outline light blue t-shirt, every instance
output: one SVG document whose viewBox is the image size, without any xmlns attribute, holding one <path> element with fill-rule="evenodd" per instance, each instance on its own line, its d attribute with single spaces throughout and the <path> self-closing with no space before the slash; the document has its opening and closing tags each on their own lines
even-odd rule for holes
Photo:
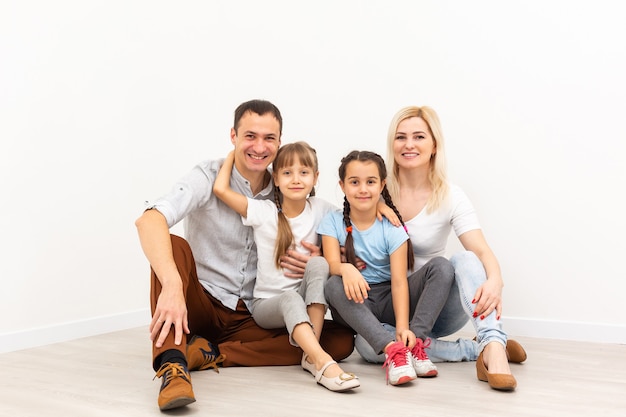
<svg viewBox="0 0 626 417">
<path fill-rule="evenodd" d="M 352 232 L 356 256 L 365 262 L 367 266 L 364 270 L 360 271 L 366 281 L 370 284 L 374 284 L 391 281 L 390 255 L 408 240 L 408 236 L 403 228 L 393 225 L 384 217 L 382 222 L 377 220 L 366 230 L 360 231 L 352 224 Z M 341 246 L 345 245 L 347 234 L 342 211 L 338 210 L 329 213 L 325 216 L 317 230 L 319 234 L 336 238 Z"/>
</svg>

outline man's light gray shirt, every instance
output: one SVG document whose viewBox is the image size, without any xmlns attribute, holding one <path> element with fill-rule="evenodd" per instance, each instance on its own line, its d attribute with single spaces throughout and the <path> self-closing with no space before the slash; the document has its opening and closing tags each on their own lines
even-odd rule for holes
<svg viewBox="0 0 626 417">
<path fill-rule="evenodd" d="M 212 191 L 213 184 L 224 159 L 205 161 L 197 165 L 185 176 L 177 182 L 169 193 L 155 201 L 149 208 L 154 208 L 164 215 L 170 228 L 183 219 L 185 236 L 191 247 L 195 260 L 199 280 L 205 289 L 227 307 L 234 310 L 240 297 L 247 304 L 252 297 L 257 265 L 257 254 L 252 228 L 243 225 L 240 216 L 215 196 Z M 231 188 L 246 196 L 257 199 L 273 198 L 273 186 L 272 181 L 258 195 L 253 195 L 249 182 L 234 167 L 230 181 Z"/>
</svg>

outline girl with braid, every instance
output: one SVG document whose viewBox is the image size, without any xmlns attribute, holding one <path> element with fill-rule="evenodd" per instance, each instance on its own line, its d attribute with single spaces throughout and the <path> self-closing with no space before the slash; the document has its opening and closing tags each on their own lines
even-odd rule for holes
<svg viewBox="0 0 626 417">
<path fill-rule="evenodd" d="M 387 382 L 392 385 L 400 385 L 420 377 L 435 377 L 438 372 L 424 351 L 430 341 L 427 337 L 447 298 L 454 279 L 453 267 L 444 257 L 433 258 L 420 274 L 412 274 L 407 280 L 407 271 L 412 270 L 414 261 L 413 249 L 406 226 L 392 201 L 386 186 L 387 173 L 384 161 L 380 155 L 366 151 L 353 151 L 342 159 L 339 169 L 339 184 L 345 196 L 343 211 L 329 212 L 318 228 L 318 233 L 322 235 L 322 245 L 324 256 L 328 262 L 331 275 L 325 287 L 325 293 L 335 320 L 352 328 L 372 346 L 377 353 L 384 353 L 386 359 L 383 367 L 387 368 Z M 379 219 L 376 214 L 377 203 L 382 198 L 395 211 L 403 227 L 396 227 L 385 219 Z M 387 323 L 395 325 L 395 338 L 381 324 Z M 358 258 L 366 263 L 366 268 L 360 270 L 356 267 Z M 342 261 L 341 246 L 345 247 L 346 262 Z"/>
<path fill-rule="evenodd" d="M 234 158 L 232 151 L 224 162 L 215 181 L 213 191 L 224 202 L 241 215 L 243 224 L 253 227 L 258 256 L 257 274 L 250 311 L 258 325 L 266 329 L 288 328 L 290 344 L 303 349 L 302 368 L 315 376 L 317 383 L 332 391 L 345 391 L 360 387 L 360 382 L 354 374 L 345 372 L 319 344 L 325 314 L 328 306 L 324 296 L 324 287 L 329 273 L 328 264 L 322 256 L 314 256 L 307 262 L 303 278 L 299 280 L 285 276 L 285 271 L 280 267 L 281 256 L 290 248 L 309 254 L 300 242 L 315 242 L 319 240 L 316 229 L 324 215 L 337 208 L 326 201 L 316 198 L 314 187 L 318 179 L 318 163 L 315 150 L 303 141 L 281 146 L 273 163 L 274 201 L 251 199 L 233 190 L 229 184 Z"/>
</svg>

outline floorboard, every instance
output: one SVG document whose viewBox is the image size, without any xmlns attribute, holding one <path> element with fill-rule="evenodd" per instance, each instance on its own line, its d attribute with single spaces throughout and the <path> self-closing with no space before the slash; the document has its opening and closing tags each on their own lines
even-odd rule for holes
<svg viewBox="0 0 626 417">
<path fill-rule="evenodd" d="M 379 415 L 384 416 L 482 416 L 568 416 L 626 416 L 626 345 L 588 343 L 532 338 L 516 338 L 527 350 L 529 357 L 525 364 L 511 366 L 519 386 L 513 393 L 495 391 L 476 379 L 474 363 L 438 363 L 440 374 L 437 378 L 423 379 L 400 387 L 386 386 L 384 370 L 378 365 L 367 364 L 355 353 L 344 362 L 343 368 L 360 376 L 361 387 L 353 392 L 333 393 L 316 384 L 311 376 L 298 366 L 242 368 L 221 368 L 219 374 L 212 370 L 192 373 L 196 402 L 184 408 L 168 412 L 169 415 L 252 416 L 324 416 L 359 417 Z M 0 354 L 0 417 L 130 416 L 137 417 L 162 415 L 156 403 L 160 380 L 153 380 L 154 373 L 150 365 L 150 345 L 146 328 L 136 328 L 32 349 Z"/>
</svg>

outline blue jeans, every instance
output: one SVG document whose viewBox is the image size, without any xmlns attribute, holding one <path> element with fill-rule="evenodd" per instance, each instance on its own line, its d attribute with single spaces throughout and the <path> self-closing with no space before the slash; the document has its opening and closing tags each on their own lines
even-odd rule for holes
<svg viewBox="0 0 626 417">
<path fill-rule="evenodd" d="M 496 319 L 496 310 L 482 320 L 478 317 L 473 318 L 474 307 L 472 300 L 476 291 L 486 280 L 486 275 L 483 265 L 475 254 L 470 251 L 462 251 L 452 256 L 450 260 L 455 270 L 455 281 L 451 288 L 449 296 L 429 335 L 432 344 L 425 350 L 432 362 L 446 362 L 475 361 L 482 350 L 489 342 L 496 341 L 506 346 L 507 337 L 502 328 L 501 322 Z M 368 362 L 383 363 L 385 359 L 384 354 L 377 354 L 371 346 L 358 334 L 355 341 L 355 346 L 360 355 Z M 476 332 L 476 341 L 465 339 L 458 339 L 454 341 L 439 340 L 439 338 L 451 335 L 460 330 L 466 323 L 471 320 Z M 395 326 L 384 322 L 382 326 L 395 338 Z"/>
</svg>

